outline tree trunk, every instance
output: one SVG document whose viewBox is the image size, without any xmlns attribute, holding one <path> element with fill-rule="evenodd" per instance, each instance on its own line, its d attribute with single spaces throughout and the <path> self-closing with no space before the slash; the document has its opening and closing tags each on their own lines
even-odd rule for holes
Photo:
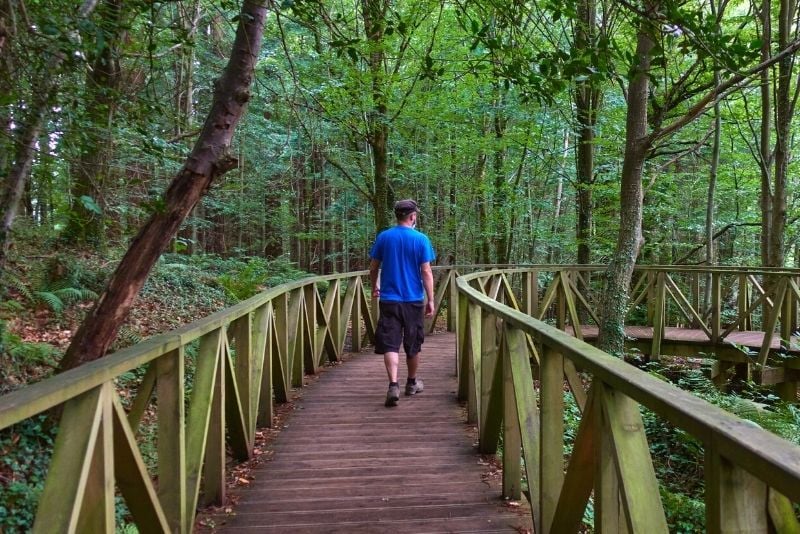
<svg viewBox="0 0 800 534">
<path fill-rule="evenodd" d="M 626 121 L 626 140 L 620 192 L 620 224 L 616 248 L 605 274 L 605 285 L 601 300 L 600 326 L 598 343 L 599 347 L 609 353 L 621 356 L 624 350 L 624 321 L 628 304 L 628 294 L 633 271 L 643 241 L 642 230 L 642 208 L 643 202 L 642 175 L 643 167 L 650 145 L 650 140 L 647 134 L 648 120 L 647 111 L 651 52 L 655 42 L 649 32 L 648 22 L 643 22 L 638 32 L 636 54 L 637 64 L 628 91 L 628 105 Z M 648 10 L 654 10 L 658 4 L 648 4 Z"/>
<path fill-rule="evenodd" d="M 593 209 L 592 202 L 592 188 L 594 180 L 594 131 L 599 105 L 600 93 L 588 79 L 576 83 L 574 97 L 578 130 L 578 137 L 576 145 L 576 224 L 577 264 L 589 264 L 591 260 L 591 249 L 590 245 Z M 594 0 L 581 0 L 578 4 L 578 20 L 576 25 L 575 46 L 578 50 L 589 54 L 594 46 L 594 38 L 596 23 L 596 8 Z"/>
<path fill-rule="evenodd" d="M 107 180 L 108 164 L 112 156 L 112 137 L 108 132 L 114 120 L 120 74 L 118 58 L 118 45 L 123 36 L 123 0 L 105 0 L 98 10 L 101 19 L 97 27 L 102 31 L 103 44 L 87 72 L 85 85 L 87 98 L 85 117 L 86 127 L 82 128 L 82 136 L 80 157 L 72 172 L 74 179 L 71 195 L 72 201 L 69 220 L 64 236 L 69 243 L 87 245 L 100 250 L 104 244 L 104 185 Z M 95 206 L 88 204 L 87 200 L 91 200 Z"/>
<path fill-rule="evenodd" d="M 236 161 L 228 154 L 229 146 L 239 120 L 249 99 L 254 67 L 260 51 L 267 5 L 251 3 L 246 0 L 242 6 L 235 39 L 228 65 L 216 84 L 211 109 L 193 150 L 165 193 L 164 208 L 153 214 L 135 238 L 111 278 L 106 288 L 74 337 L 61 363 L 60 370 L 63 371 L 104 356 L 116 335 L 153 266 L 174 235 L 183 221 L 214 180 L 236 166 Z"/>
<path fill-rule="evenodd" d="M 761 112 L 760 140 L 759 145 L 761 186 L 760 191 L 760 203 L 762 220 L 761 237 L 761 261 L 764 266 L 771 264 L 770 251 L 769 246 L 772 220 L 771 211 L 771 171 L 772 165 L 771 142 L 771 90 L 770 69 L 764 69 L 760 75 Z M 763 0 L 761 8 L 762 28 L 762 34 L 761 61 L 769 60 L 771 53 L 771 0 Z"/>
<path fill-rule="evenodd" d="M 368 128 L 367 141 L 372 152 L 373 162 L 373 205 L 376 229 L 376 233 L 389 226 L 388 211 L 388 177 L 387 170 L 388 148 L 388 123 L 386 86 L 384 72 L 384 35 L 386 23 L 386 14 L 388 7 L 386 0 L 362 0 L 362 13 L 366 37 L 370 47 L 368 58 L 368 65 L 372 87 L 372 108 L 368 117 Z"/>
</svg>

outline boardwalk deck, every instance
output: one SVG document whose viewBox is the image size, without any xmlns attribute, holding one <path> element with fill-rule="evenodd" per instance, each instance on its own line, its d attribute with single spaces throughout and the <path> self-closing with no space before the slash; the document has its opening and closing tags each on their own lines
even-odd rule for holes
<svg viewBox="0 0 800 534">
<path fill-rule="evenodd" d="M 233 515 L 215 517 L 218 533 L 247 531 L 301 533 L 346 533 L 523 532 L 531 530 L 530 513 L 526 507 L 508 507 L 502 502 L 499 476 L 487 476 L 488 466 L 476 452 L 474 430 L 466 424 L 463 410 L 455 401 L 454 353 L 456 340 L 453 334 L 430 335 L 423 348 L 420 376 L 425 380 L 425 392 L 413 397 L 401 397 L 398 407 L 384 408 L 386 381 L 381 356 L 366 353 L 353 356 L 345 364 L 325 371 L 317 383 L 303 390 L 292 414 L 274 443 L 274 457 L 255 471 L 255 482 L 240 491 Z M 404 362 L 401 362 L 401 385 L 405 378 Z"/>
</svg>

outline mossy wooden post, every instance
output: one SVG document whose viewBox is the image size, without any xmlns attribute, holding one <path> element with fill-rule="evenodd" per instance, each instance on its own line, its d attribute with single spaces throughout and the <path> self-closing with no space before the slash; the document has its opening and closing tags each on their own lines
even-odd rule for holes
<svg viewBox="0 0 800 534">
<path fill-rule="evenodd" d="M 530 364 L 530 358 L 526 337 L 523 331 L 509 325 L 505 329 L 504 341 L 507 345 L 508 359 L 503 363 L 510 365 L 519 431 L 524 459 L 525 472 L 528 483 L 532 517 L 535 527 L 535 532 L 541 532 L 542 525 L 539 504 L 541 500 L 541 487 L 535 482 L 540 480 L 540 471 L 541 467 L 539 463 L 541 442 L 540 431 L 540 416 L 537 406 Z"/>
<path fill-rule="evenodd" d="M 790 346 L 793 329 L 794 325 L 793 312 L 794 293 L 789 286 L 789 281 L 790 277 L 787 275 L 781 275 L 786 280 L 785 284 L 787 288 L 783 295 L 783 301 L 781 305 L 780 339 L 780 343 L 782 350 L 788 350 Z"/>
<path fill-rule="evenodd" d="M 254 371 L 255 379 L 255 387 L 258 393 L 251 398 L 251 411 L 253 418 L 252 427 L 272 427 L 273 408 L 272 337 L 274 333 L 272 328 L 274 313 L 272 303 L 268 302 L 257 309 L 253 316 L 253 348 L 256 367 Z"/>
<path fill-rule="evenodd" d="M 767 486 L 744 470 L 737 466 L 707 447 L 705 461 L 705 475 L 706 527 L 709 534 L 733 532 L 768 532 L 767 503 Z"/>
<path fill-rule="evenodd" d="M 234 363 L 235 367 L 235 375 L 242 402 L 243 415 L 248 425 L 248 441 L 252 442 L 254 437 L 254 425 L 249 424 L 254 421 L 251 404 L 254 391 L 253 377 L 254 358 L 252 332 L 253 326 L 252 315 L 248 313 L 243 315 L 232 323 L 230 329 L 235 355 Z"/>
<path fill-rule="evenodd" d="M 722 303 L 721 288 L 721 276 L 719 271 L 713 271 L 711 277 L 711 307 L 710 322 L 711 342 L 717 345 L 720 341 Z"/>
<path fill-rule="evenodd" d="M 750 286 L 749 286 L 747 274 L 741 272 L 738 277 L 737 311 L 739 320 L 739 329 L 743 331 L 751 330 L 752 326 L 752 321 L 751 316 L 748 312 L 750 295 Z"/>
<path fill-rule="evenodd" d="M 701 310 L 701 304 L 700 277 L 699 273 L 694 272 L 689 275 L 689 283 L 692 302 L 692 307 L 700 312 L 699 314 L 702 318 L 704 315 L 703 310 Z M 692 328 L 700 328 L 697 319 L 695 318 L 692 323 Z"/>
<path fill-rule="evenodd" d="M 318 341 L 319 334 L 317 330 L 317 293 L 316 284 L 312 282 L 308 284 L 304 287 L 304 307 L 305 311 L 303 321 L 304 337 L 304 349 L 303 353 L 304 363 L 304 369 L 306 374 L 316 374 L 319 360 L 317 355 Z"/>
<path fill-rule="evenodd" d="M 606 387 L 600 381 L 594 381 L 592 385 L 592 393 L 595 401 L 593 407 L 596 411 L 594 418 L 596 426 L 594 434 L 596 438 L 595 459 L 594 463 L 596 471 L 594 475 L 595 483 L 594 493 L 595 531 L 603 533 L 627 533 L 627 525 L 620 497 L 620 491 L 621 487 L 617 470 L 614 459 L 615 452 L 611 438 L 608 416 L 604 407 L 604 398 L 606 394 Z"/>
<path fill-rule="evenodd" d="M 190 519 L 194 517 L 194 512 L 197 506 L 203 463 L 205 459 L 207 443 L 212 427 L 212 414 L 220 361 L 220 349 L 222 334 L 221 329 L 217 329 L 200 338 L 198 354 L 196 360 L 196 367 L 187 418 L 186 443 L 186 517 Z"/>
<path fill-rule="evenodd" d="M 304 296 L 303 289 L 299 288 L 292 291 L 289 298 L 289 307 L 288 311 L 289 327 L 289 342 L 290 364 L 288 368 L 291 375 L 291 385 L 298 388 L 303 386 L 304 350 L 304 322 L 303 318 L 304 310 Z"/>
<path fill-rule="evenodd" d="M 90 466 L 83 497 L 76 532 L 103 532 L 110 533 L 114 531 L 115 519 L 115 480 L 113 450 L 113 439 L 112 400 L 114 393 L 112 383 L 108 382 L 102 385 L 100 402 L 101 418 L 97 439 L 94 445 Z"/>
<path fill-rule="evenodd" d="M 646 324 L 651 325 L 653 324 L 656 307 L 657 305 L 655 293 L 655 283 L 653 279 L 657 276 L 656 272 L 647 270 L 643 275 L 647 278 L 646 286 L 647 296 L 647 311 Z"/>
<path fill-rule="evenodd" d="M 502 353 L 497 364 L 502 368 L 503 422 L 503 498 L 517 500 L 521 499 L 521 440 L 517 405 L 512 374 L 511 358 L 515 356 L 510 354 L 508 342 L 501 342 L 502 348 Z"/>
<path fill-rule="evenodd" d="M 68 401 L 64 408 L 44 489 L 40 497 L 33 532 L 45 534 L 56 532 L 72 533 L 76 531 L 86 487 L 86 482 L 94 455 L 94 450 L 101 433 L 101 423 L 104 412 L 102 404 L 103 386 L 98 386 Z"/>
<path fill-rule="evenodd" d="M 564 468 L 563 464 L 564 452 L 564 358 L 560 353 L 546 346 L 542 353 L 540 368 L 540 411 L 541 415 L 540 476 L 541 500 L 540 509 L 542 525 L 551 525 L 564 479 Z"/>
<path fill-rule="evenodd" d="M 468 397 L 469 383 L 471 379 L 470 373 L 469 336 L 468 308 L 468 300 L 466 295 L 458 295 L 459 302 L 458 309 L 458 318 L 456 332 L 456 374 L 458 382 L 457 399 L 460 403 L 466 401 Z"/>
<path fill-rule="evenodd" d="M 455 279 L 459 275 L 455 269 L 450 269 L 446 278 L 448 286 L 447 311 L 447 330 L 451 332 L 455 331 L 457 328 L 457 319 L 459 315 L 460 303 Z"/>
<path fill-rule="evenodd" d="M 470 368 L 465 371 L 469 374 L 468 383 L 468 423 L 477 423 L 481 420 L 482 378 L 482 315 L 480 306 L 475 304 L 470 303 L 465 307 L 467 311 L 468 337 L 466 340 Z"/>
<path fill-rule="evenodd" d="M 180 532 L 184 530 L 188 521 L 186 514 L 186 478 L 184 390 L 184 353 L 182 347 L 163 356 L 157 360 L 157 371 L 156 392 L 158 404 L 157 420 L 158 480 L 158 495 L 171 530 Z"/>
<path fill-rule="evenodd" d="M 665 331 L 666 315 L 666 283 L 665 278 L 666 274 L 662 271 L 658 271 L 656 275 L 655 291 L 653 296 L 654 302 L 652 303 L 653 311 L 652 325 L 653 329 L 650 358 L 658 360 L 661 354 L 661 345 Z"/>
<path fill-rule="evenodd" d="M 359 293 L 365 291 L 359 278 L 353 282 L 356 287 L 354 289 L 354 298 L 351 310 L 351 348 L 352 352 L 357 353 L 361 351 L 362 347 L 362 330 L 361 326 L 362 316 L 362 299 Z"/>
<path fill-rule="evenodd" d="M 273 299 L 273 306 L 275 317 L 275 329 L 274 336 L 280 352 L 282 375 L 276 378 L 283 380 L 283 390 L 288 393 L 291 389 L 290 374 L 290 369 L 289 365 L 291 361 L 289 341 L 289 327 L 288 310 L 289 306 L 288 297 L 288 293 L 282 293 Z"/>
<path fill-rule="evenodd" d="M 523 296 L 522 301 L 523 311 L 527 314 L 534 317 L 538 315 L 538 270 L 532 270 L 534 271 L 525 272 L 523 276 Z"/>
<path fill-rule="evenodd" d="M 204 458 L 203 479 L 203 505 L 222 505 L 226 499 L 226 449 L 225 442 L 226 430 L 225 412 L 226 398 L 226 371 L 227 345 L 225 341 L 225 332 L 221 329 L 217 347 L 217 364 L 214 369 L 213 390 L 209 420 L 209 427 Z"/>
<path fill-rule="evenodd" d="M 481 368 L 480 377 L 480 406 L 479 410 L 480 420 L 480 431 L 479 448 L 481 453 L 493 455 L 496 451 L 501 427 L 503 406 L 502 402 L 502 372 L 499 359 L 497 328 L 497 317 L 481 310 L 481 349 L 480 364 Z"/>
</svg>

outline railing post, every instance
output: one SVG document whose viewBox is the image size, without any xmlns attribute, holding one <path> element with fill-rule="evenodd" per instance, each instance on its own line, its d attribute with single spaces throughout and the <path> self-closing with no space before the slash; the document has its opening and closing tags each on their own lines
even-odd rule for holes
<svg viewBox="0 0 800 534">
<path fill-rule="evenodd" d="M 654 313 L 652 326 L 653 332 L 650 357 L 656 360 L 660 358 L 661 352 L 661 345 L 665 330 L 666 317 L 666 285 L 665 278 L 666 274 L 660 270 L 656 275 L 656 279 L 654 301 L 652 304 Z"/>
<path fill-rule="evenodd" d="M 705 475 L 706 527 L 709 534 L 733 532 L 768 532 L 767 503 L 767 486 L 744 470 L 728 461 L 707 445 L 705 456 Z"/>
<path fill-rule="evenodd" d="M 714 344 L 718 344 L 720 340 L 720 332 L 721 310 L 722 305 L 720 272 L 714 271 L 711 276 L 711 322 L 710 326 L 711 336 L 711 342 Z"/>
<path fill-rule="evenodd" d="M 502 384 L 503 396 L 503 498 L 517 500 L 521 498 L 521 443 L 519 419 L 511 366 L 509 347 L 507 342 L 501 342 L 502 348 L 502 353 L 497 364 L 502 367 L 503 380 Z"/>
<path fill-rule="evenodd" d="M 447 282 L 449 286 L 447 313 L 447 330 L 451 332 L 457 330 L 457 320 L 459 316 L 460 302 L 456 281 L 458 274 L 455 269 L 451 269 L 447 277 Z"/>
<path fill-rule="evenodd" d="M 183 532 L 188 524 L 186 512 L 186 466 L 184 392 L 184 352 L 182 346 L 157 360 L 157 372 L 156 391 L 158 402 L 157 448 L 158 452 L 158 495 L 171 529 L 175 532 Z"/>
<path fill-rule="evenodd" d="M 751 317 L 748 311 L 750 295 L 748 280 L 746 274 L 739 274 L 738 279 L 738 285 L 739 289 L 737 301 L 738 306 L 739 328 L 743 331 L 749 331 L 752 327 L 752 322 Z"/>
<path fill-rule="evenodd" d="M 364 288 L 359 279 L 356 283 L 358 284 L 352 305 L 351 318 L 351 348 L 352 352 L 356 353 L 360 352 L 362 347 L 361 342 L 361 332 L 362 308 L 361 304 L 362 300 L 361 295 L 357 292 L 363 292 Z"/>
<path fill-rule="evenodd" d="M 499 359 L 497 327 L 497 320 L 496 316 L 481 310 L 481 335 L 480 380 L 481 388 L 479 400 L 480 404 L 479 412 L 480 418 L 480 436 L 479 445 L 481 453 L 488 454 L 494 454 L 497 449 L 497 444 L 501 427 L 503 412 L 503 407 L 501 394 L 503 377 Z"/>
<path fill-rule="evenodd" d="M 564 481 L 564 378 L 564 359 L 562 354 L 546 346 L 541 354 L 540 373 L 540 467 L 540 505 L 541 523 L 544 532 L 548 532 L 551 525 Z"/>
<path fill-rule="evenodd" d="M 242 404 L 243 415 L 248 427 L 247 432 L 248 443 L 252 443 L 255 429 L 251 423 L 253 420 L 251 399 L 254 389 L 253 379 L 254 355 L 252 348 L 252 315 L 248 313 L 233 322 L 230 329 L 235 349 L 235 374 Z"/>
<path fill-rule="evenodd" d="M 468 423 L 478 423 L 481 419 L 481 398 L 482 394 L 480 388 L 482 384 L 482 341 L 481 310 L 479 306 L 471 303 L 465 305 L 467 313 L 467 324 L 468 322 L 467 334 L 468 338 L 466 339 L 468 356 L 467 362 L 470 368 L 466 372 L 468 375 L 467 395 L 468 419 Z"/>
<path fill-rule="evenodd" d="M 602 533 L 627 533 L 627 526 L 620 498 L 620 483 L 614 459 L 615 452 L 610 434 L 608 418 L 604 408 L 605 386 L 598 381 L 594 381 L 592 387 L 595 398 L 593 409 L 597 410 L 595 414 L 595 441 L 596 445 L 595 454 L 595 486 L 594 491 L 595 531 Z"/>
<path fill-rule="evenodd" d="M 527 272 L 523 274 L 523 311 L 527 314 L 534 317 L 538 316 L 538 270 Z"/>
</svg>

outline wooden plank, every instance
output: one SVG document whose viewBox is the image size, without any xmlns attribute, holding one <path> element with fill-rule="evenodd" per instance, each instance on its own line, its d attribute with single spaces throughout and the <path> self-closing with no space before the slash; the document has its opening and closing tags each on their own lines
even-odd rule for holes
<svg viewBox="0 0 800 534">
<path fill-rule="evenodd" d="M 579 300 L 589 314 L 592 319 L 596 325 L 601 324 L 598 317 L 586 298 L 580 290 L 572 280 L 568 279 L 569 285 L 573 292 L 575 297 Z"/>
<path fill-rule="evenodd" d="M 231 324 L 228 330 L 230 339 L 233 346 L 235 377 L 241 398 L 246 400 L 242 403 L 243 416 L 246 422 L 254 421 L 255 415 L 252 405 L 252 399 L 254 390 L 253 373 L 254 366 L 253 335 L 253 318 L 251 312 L 239 318 Z M 252 441 L 253 437 L 250 430 L 250 425 L 248 425 L 248 440 Z"/>
<path fill-rule="evenodd" d="M 158 401 L 157 427 L 158 479 L 158 496 L 171 529 L 175 531 L 183 530 L 187 524 L 186 509 L 186 479 L 184 391 L 184 355 L 182 347 L 157 360 L 157 374 L 156 393 Z"/>
<path fill-rule="evenodd" d="M 101 388 L 101 396 L 100 400 L 102 415 L 97 439 L 95 443 L 85 490 L 83 497 L 76 532 L 113 532 L 115 521 L 115 502 L 114 497 L 115 487 L 113 444 L 112 408 L 113 389 L 111 383 L 106 383 Z"/>
<path fill-rule="evenodd" d="M 498 363 L 502 370 L 503 378 L 502 386 L 503 404 L 503 498 L 517 500 L 521 499 L 521 452 L 520 419 L 518 414 L 510 360 L 512 356 L 509 351 L 508 343 L 502 343 L 503 351 Z"/>
<path fill-rule="evenodd" d="M 637 404 L 631 399 L 618 392 L 604 388 L 600 398 L 606 418 L 614 452 L 614 457 L 619 478 L 621 493 L 629 532 L 668 532 L 664 511 L 660 499 L 659 488 L 651 458 L 643 423 Z"/>
<path fill-rule="evenodd" d="M 466 297 L 461 296 L 457 297 L 464 302 L 459 307 L 456 334 L 456 373 L 458 380 L 457 399 L 461 402 L 467 401 L 468 397 L 469 383 L 471 379 L 470 366 L 469 345 L 469 326 Z"/>
<path fill-rule="evenodd" d="M 274 319 L 273 335 L 274 341 L 278 348 L 277 354 L 281 361 L 277 362 L 273 357 L 273 368 L 275 377 L 282 380 L 281 389 L 288 392 L 291 388 L 291 378 L 290 374 L 291 364 L 291 359 L 289 339 L 289 294 L 282 294 L 273 299 Z"/>
<path fill-rule="evenodd" d="M 32 529 L 32 533 L 76 533 L 79 514 L 85 491 L 95 445 L 98 439 L 103 414 L 102 397 L 102 385 L 76 397 L 65 404 L 44 488 L 39 500 L 36 518 Z"/>
<path fill-rule="evenodd" d="M 757 360 L 760 366 L 765 366 L 769 354 L 771 343 L 780 314 L 779 311 L 783 301 L 787 292 L 787 286 L 786 279 L 782 278 L 779 282 L 776 291 L 776 297 L 775 304 L 772 308 L 766 325 L 764 329 L 764 336 L 762 346 L 759 352 Z"/>
<path fill-rule="evenodd" d="M 449 290 L 448 296 L 447 317 L 447 328 L 450 333 L 456 331 L 456 323 L 459 311 L 460 300 L 456 285 L 455 280 L 459 275 L 457 270 L 453 269 L 448 273 L 447 283 Z"/>
<path fill-rule="evenodd" d="M 216 358 L 218 363 L 215 369 L 214 383 L 209 420 L 209 427 L 204 458 L 203 479 L 203 493 L 202 504 L 207 505 L 223 505 L 226 500 L 226 451 L 225 440 L 226 416 L 225 412 L 226 398 L 226 370 L 227 346 L 225 342 L 224 330 L 221 330 L 218 352 Z"/>
<path fill-rule="evenodd" d="M 770 522 L 775 532 L 782 534 L 800 534 L 800 522 L 796 515 L 792 504 L 787 498 L 771 488 L 768 491 L 768 510 Z"/>
<path fill-rule="evenodd" d="M 539 433 L 540 421 L 533 384 L 533 379 L 529 363 L 529 356 L 527 352 L 524 333 L 520 330 L 506 325 L 505 332 L 505 338 L 507 343 L 517 409 L 517 413 L 523 451 L 526 476 L 529 483 L 529 498 L 532 516 L 537 532 L 541 532 L 541 515 L 539 505 L 541 501 L 541 489 L 538 484 L 529 482 L 540 480 L 540 467 L 538 461 L 540 454 L 540 437 Z"/>
<path fill-rule="evenodd" d="M 203 465 L 207 448 L 211 422 L 214 394 L 217 389 L 216 381 L 220 364 L 220 355 L 223 341 L 222 330 L 218 329 L 202 337 L 199 346 L 186 426 L 186 517 L 191 520 L 197 507 Z"/>
<path fill-rule="evenodd" d="M 441 309 L 442 303 L 448 287 L 449 277 L 449 273 L 444 276 L 444 280 L 440 280 L 436 288 L 434 295 L 434 312 L 433 316 L 424 318 L 425 330 L 428 333 L 432 333 L 434 329 L 437 318 Z"/>
<path fill-rule="evenodd" d="M 155 385 L 156 379 L 156 365 L 151 362 L 148 366 L 147 370 L 144 375 L 137 391 L 137 395 L 132 404 L 127 416 L 129 422 L 134 433 L 138 432 L 138 426 L 145 411 L 150 402 Z"/>
<path fill-rule="evenodd" d="M 554 276 L 544 295 L 541 305 L 539 309 L 537 318 L 541 320 L 547 312 L 557 296 L 560 285 L 560 276 Z"/>
<path fill-rule="evenodd" d="M 473 423 L 477 423 L 481 420 L 482 398 L 482 386 L 483 382 L 482 373 L 482 323 L 480 307 L 471 303 L 467 306 L 468 312 L 469 336 L 468 340 L 469 362 L 471 366 L 470 380 L 468 394 L 468 422 Z"/>
<path fill-rule="evenodd" d="M 527 314 L 534 317 L 538 316 L 538 270 L 534 270 L 523 274 L 523 311 Z"/>
<path fill-rule="evenodd" d="M 561 282 L 563 302 L 566 306 L 570 321 L 572 325 L 575 336 L 579 339 L 583 339 L 583 336 L 580 323 L 581 323 L 577 310 L 573 296 L 571 283 L 566 273 L 562 271 L 560 275 L 562 279 Z M 559 316 L 563 315 L 560 311 Z"/>
<path fill-rule="evenodd" d="M 167 533 L 170 529 L 144 461 L 139 451 L 134 433 L 128 422 L 126 415 L 117 395 L 114 393 L 112 414 L 113 424 L 113 447 L 115 478 L 121 494 L 133 518 L 135 524 L 140 532 Z M 194 515 L 193 508 L 190 516 Z"/>
<path fill-rule="evenodd" d="M 544 533 L 578 532 L 593 488 L 596 468 L 595 463 L 595 451 L 598 427 L 597 412 L 594 406 L 593 393 L 590 391 L 575 439 L 572 452 L 553 516 L 552 522 L 542 522 L 542 529 Z M 542 484 L 542 492 L 551 492 L 550 488 Z"/>
<path fill-rule="evenodd" d="M 259 421 L 268 423 L 263 426 L 268 426 L 271 422 L 272 398 L 272 386 L 271 363 L 267 349 L 271 334 L 268 330 L 272 326 L 273 316 L 272 303 L 267 303 L 261 307 L 255 310 L 252 317 L 252 360 L 253 364 L 251 393 L 250 398 L 250 414 L 249 427 L 253 433 Z M 254 439 L 255 435 L 251 434 L 250 439 Z M 270 412 L 266 416 L 265 412 Z"/>
<path fill-rule="evenodd" d="M 290 390 L 288 372 L 284 366 L 287 359 L 283 357 L 282 350 L 283 350 L 279 342 L 279 338 L 281 337 L 276 320 L 276 316 L 273 316 L 273 323 L 269 330 L 270 334 L 270 358 L 272 362 L 272 389 L 277 403 L 284 403 L 288 401 L 288 393 Z"/>
<path fill-rule="evenodd" d="M 706 506 L 706 527 L 709 534 L 733 532 L 768 532 L 767 509 L 767 486 L 759 480 L 714 451 L 706 448 L 705 467 L 706 490 L 705 494 Z"/>
<path fill-rule="evenodd" d="M 660 272 L 656 274 L 656 280 L 653 299 L 650 305 L 653 311 L 653 332 L 650 356 L 657 359 L 661 356 L 661 343 L 664 334 L 666 306 L 665 273 Z"/>
<path fill-rule="evenodd" d="M 595 470 L 594 477 L 594 525 L 595 531 L 602 533 L 606 532 L 621 533 L 628 532 L 627 523 L 621 501 L 621 484 L 619 479 L 620 475 L 614 458 L 615 452 L 610 431 L 607 412 L 604 408 L 602 398 L 605 394 L 605 385 L 595 378 L 592 384 L 592 392 L 595 398 L 596 437 L 595 441 L 596 445 L 594 461 Z"/>
<path fill-rule="evenodd" d="M 540 472 L 541 504 L 540 502 L 541 525 L 551 525 L 564 480 L 564 357 L 550 348 L 545 348 L 540 365 L 540 385 L 539 400 L 541 420 Z"/>
<path fill-rule="evenodd" d="M 274 310 L 271 303 L 267 303 L 264 311 L 263 324 L 264 331 L 262 335 L 259 328 L 259 336 L 263 336 L 263 355 L 261 358 L 261 372 L 259 401 L 256 408 L 257 417 L 256 421 L 256 425 L 260 427 L 272 427 L 274 414 L 273 398 L 274 380 L 274 375 L 273 358 L 279 358 L 276 348 L 274 325 Z"/>
<path fill-rule="evenodd" d="M 481 333 L 480 338 L 481 344 L 480 369 L 480 406 L 479 410 L 480 420 L 479 428 L 480 432 L 479 449 L 483 454 L 492 454 L 496 452 L 501 430 L 503 411 L 502 380 L 502 370 L 499 352 L 500 348 L 495 316 L 481 312 Z"/>
<path fill-rule="evenodd" d="M 223 336 L 224 351 L 221 357 L 225 371 L 225 420 L 228 431 L 228 443 L 235 459 L 242 461 L 249 459 L 252 453 L 252 443 L 248 438 L 249 434 L 247 430 L 246 422 L 242 406 L 242 401 L 235 378 L 233 365 L 228 344 L 227 337 Z"/>
</svg>

